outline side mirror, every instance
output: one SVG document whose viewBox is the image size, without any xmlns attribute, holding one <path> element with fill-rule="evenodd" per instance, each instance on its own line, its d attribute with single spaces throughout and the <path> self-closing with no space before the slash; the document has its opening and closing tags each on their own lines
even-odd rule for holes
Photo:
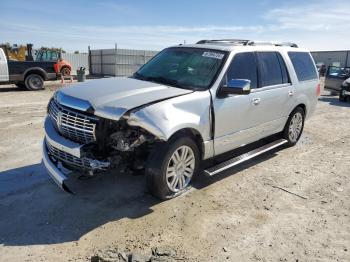
<svg viewBox="0 0 350 262">
<path fill-rule="evenodd" d="M 220 92 L 223 95 L 233 94 L 244 95 L 249 94 L 251 90 L 251 81 L 246 79 L 233 79 L 229 81 L 228 84 L 221 87 Z"/>
</svg>

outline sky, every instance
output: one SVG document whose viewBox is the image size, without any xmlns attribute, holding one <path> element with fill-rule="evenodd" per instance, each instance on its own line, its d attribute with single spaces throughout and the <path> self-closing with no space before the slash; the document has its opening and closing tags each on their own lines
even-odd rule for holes
<svg viewBox="0 0 350 262">
<path fill-rule="evenodd" d="M 36 0 L 29 1 L 11 0 L 0 0 L 0 43 L 7 42 L 21 44 L 32 43 L 38 48 L 42 46 L 53 47 L 60 47 L 69 52 L 75 51 L 86 52 L 89 45 L 92 49 L 113 48 L 117 44 L 118 48 L 125 48 L 155 50 L 160 50 L 168 46 L 175 45 L 185 42 L 194 43 L 202 39 L 218 39 L 227 38 L 272 41 L 285 41 L 294 42 L 313 51 L 320 50 L 335 50 L 350 49 L 350 16 L 348 10 L 349 0 L 291 0 L 287 1 L 279 0 L 238 0 L 178 0 L 174 1 L 166 0 L 102 0 L 98 1 L 80 0 L 62 0 L 58 1 Z"/>
</svg>

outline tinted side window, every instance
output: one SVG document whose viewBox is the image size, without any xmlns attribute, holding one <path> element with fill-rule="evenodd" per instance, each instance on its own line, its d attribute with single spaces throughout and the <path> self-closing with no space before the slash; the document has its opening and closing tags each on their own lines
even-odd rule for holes
<svg viewBox="0 0 350 262">
<path fill-rule="evenodd" d="M 284 83 L 283 80 L 282 72 L 279 59 L 276 52 L 258 52 L 259 67 L 260 71 L 260 75 L 261 87 L 267 86 L 276 85 Z"/>
<path fill-rule="evenodd" d="M 277 53 L 277 55 L 280 65 L 282 76 L 283 83 L 290 83 L 290 80 L 287 68 L 285 62 L 280 53 Z"/>
<path fill-rule="evenodd" d="M 297 77 L 299 81 L 305 81 L 309 80 L 316 79 L 318 78 L 314 63 L 312 59 L 310 54 L 306 52 L 288 52 L 288 54 L 294 67 Z"/>
<path fill-rule="evenodd" d="M 55 61 L 58 60 L 58 53 L 56 52 L 52 52 L 51 55 L 51 61 Z"/>
<path fill-rule="evenodd" d="M 227 84 L 227 82 L 233 79 L 247 79 L 251 81 L 251 88 L 257 88 L 257 82 L 258 84 L 257 75 L 257 64 L 255 56 L 255 54 L 251 52 L 246 52 L 248 53 L 239 53 L 235 55 L 227 71 L 226 76 L 223 83 Z"/>
</svg>

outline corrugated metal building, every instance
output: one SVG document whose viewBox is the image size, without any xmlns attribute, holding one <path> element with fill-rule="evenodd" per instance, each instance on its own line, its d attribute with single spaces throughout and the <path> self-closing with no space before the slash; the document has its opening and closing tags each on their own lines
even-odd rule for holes
<svg viewBox="0 0 350 262">
<path fill-rule="evenodd" d="M 140 50 L 124 49 L 119 49 L 115 48 L 115 49 L 90 50 L 90 73 L 94 75 L 124 76 L 130 76 L 149 60 L 159 52 L 157 51 Z"/>
<path fill-rule="evenodd" d="M 72 66 L 72 75 L 76 75 L 76 70 L 81 67 L 85 67 L 86 69 L 86 74 L 89 74 L 89 57 L 88 53 L 81 53 L 77 54 L 69 53 L 62 53 L 62 58 L 68 61 Z"/>
<path fill-rule="evenodd" d="M 324 64 L 328 69 L 328 66 L 346 67 L 350 67 L 350 50 L 345 50 L 341 51 L 317 51 L 311 52 L 312 55 L 317 65 L 321 65 Z"/>
</svg>

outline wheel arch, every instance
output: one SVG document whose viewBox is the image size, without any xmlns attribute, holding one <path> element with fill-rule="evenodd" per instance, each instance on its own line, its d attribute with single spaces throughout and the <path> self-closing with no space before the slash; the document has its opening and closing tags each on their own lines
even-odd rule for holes
<svg viewBox="0 0 350 262">
<path fill-rule="evenodd" d="M 71 71 L 72 71 L 72 67 L 69 65 L 67 64 L 65 64 L 61 66 L 60 71 L 65 68 L 67 68 Z"/>
<path fill-rule="evenodd" d="M 204 147 L 203 143 L 204 141 L 202 136 L 200 132 L 197 130 L 193 128 L 185 128 L 178 130 L 172 134 L 168 140 L 168 141 L 178 136 L 188 136 L 192 138 L 194 140 L 198 147 L 200 154 L 201 161 L 203 159 L 204 153 Z"/>
<path fill-rule="evenodd" d="M 306 117 L 307 111 L 307 109 L 305 104 L 303 103 L 301 103 L 296 106 L 294 108 L 290 114 L 298 107 L 302 108 L 304 111 Z"/>
<path fill-rule="evenodd" d="M 23 79 L 25 80 L 27 76 L 32 75 L 30 74 L 35 74 L 39 75 L 44 79 L 42 80 L 47 80 L 47 75 L 45 71 L 41 68 L 37 67 L 39 68 L 31 68 L 26 70 L 23 75 L 24 75 Z"/>
</svg>

